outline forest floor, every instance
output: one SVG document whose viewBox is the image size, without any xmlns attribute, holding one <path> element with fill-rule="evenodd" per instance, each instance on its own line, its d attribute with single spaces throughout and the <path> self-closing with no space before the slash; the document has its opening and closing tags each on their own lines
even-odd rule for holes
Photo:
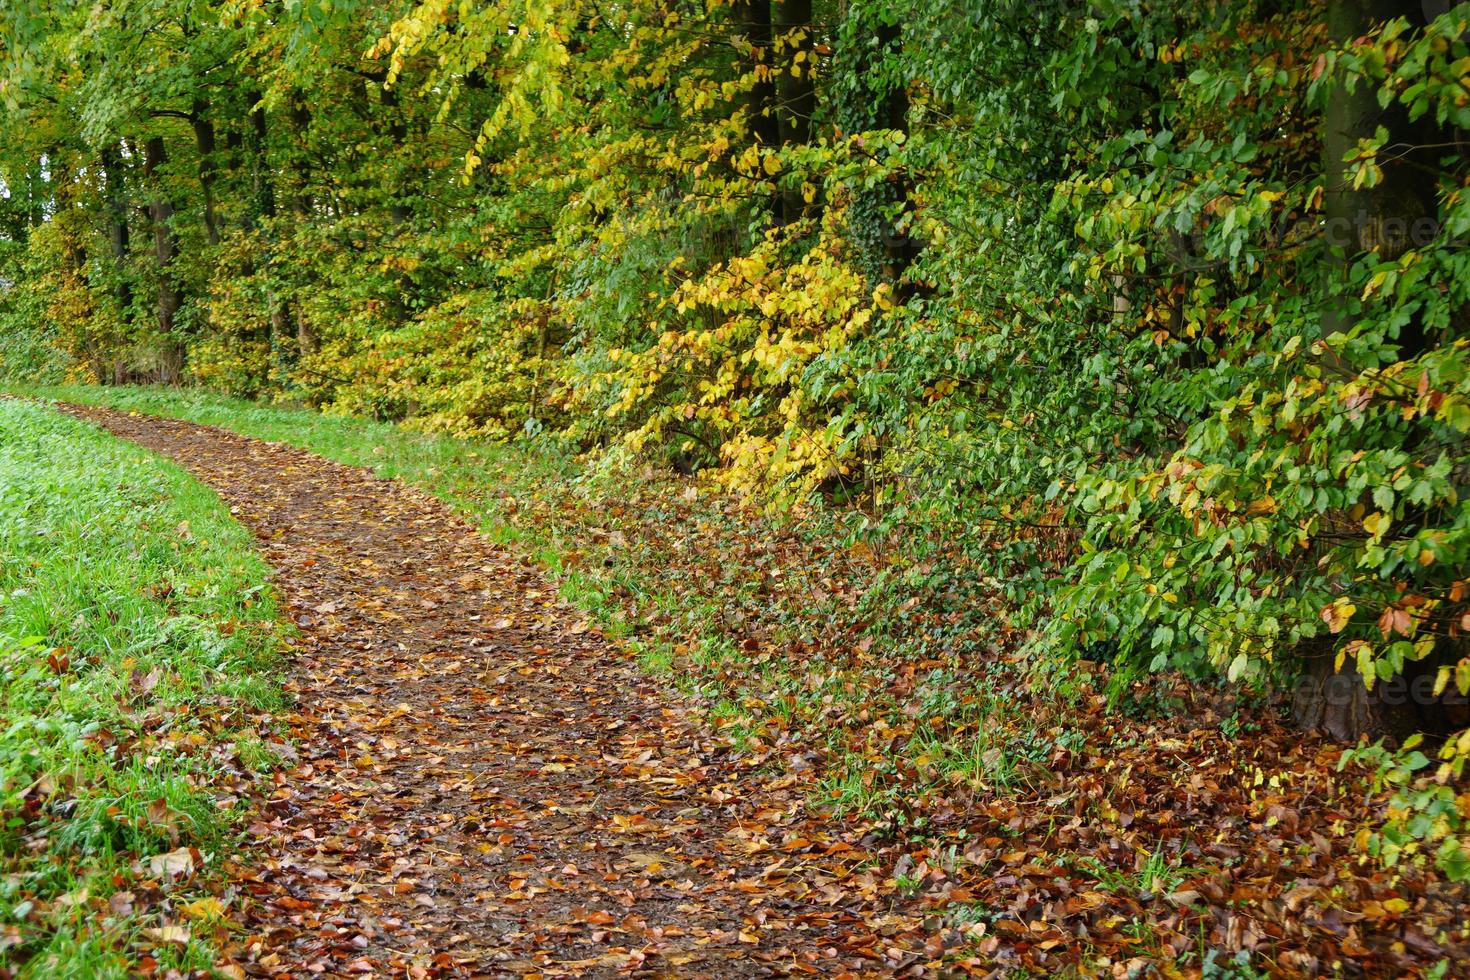
<svg viewBox="0 0 1470 980">
<path fill-rule="evenodd" d="M 176 460 L 217 491 L 258 541 L 300 634 L 289 685 L 298 705 L 289 722 L 299 757 L 268 786 L 251 833 L 256 846 L 229 868 L 242 926 L 225 947 L 230 971 L 253 975 L 742 975 L 1449 976 L 1470 960 L 1469 894 L 1416 854 L 1390 869 L 1364 854 L 1365 834 L 1382 820 L 1389 791 L 1356 765 L 1339 773 L 1340 748 L 1287 729 L 1271 706 L 1167 681 L 1145 693 L 1152 712 L 1111 711 L 1087 668 L 1050 693 L 1012 683 L 1004 648 L 960 643 L 971 626 L 924 597 L 880 627 L 863 599 L 885 556 L 801 536 L 685 486 L 546 493 L 547 470 L 483 458 L 476 444 L 403 435 L 393 428 L 161 394 L 69 391 L 70 397 L 207 420 L 259 436 L 94 406 L 67 409 Z M 286 442 L 377 469 L 340 465 Z"/>
</svg>

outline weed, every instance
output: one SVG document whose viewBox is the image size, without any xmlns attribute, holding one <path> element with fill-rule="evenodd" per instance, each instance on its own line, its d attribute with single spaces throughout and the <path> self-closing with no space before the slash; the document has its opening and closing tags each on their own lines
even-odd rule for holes
<svg viewBox="0 0 1470 980">
<path fill-rule="evenodd" d="M 1215 949 L 1211 949 L 1206 952 L 1201 964 L 1201 975 L 1204 980 L 1266 980 L 1269 974 L 1256 969 L 1251 963 L 1250 952 L 1243 950 L 1239 951 L 1232 956 Z"/>
<path fill-rule="evenodd" d="M 1132 873 L 1122 872 L 1112 868 L 1095 858 L 1087 857 L 1077 860 L 1077 867 L 1094 878 L 1098 883 L 1100 890 L 1129 895 L 1145 894 L 1152 895 L 1162 895 L 1174 892 L 1195 871 L 1167 857 L 1160 846 L 1149 854 Z"/>
<path fill-rule="evenodd" d="M 944 921 L 952 927 L 959 927 L 978 924 L 993 924 L 1004 917 L 1004 911 L 984 902 L 974 901 L 950 906 L 944 912 Z"/>
</svg>

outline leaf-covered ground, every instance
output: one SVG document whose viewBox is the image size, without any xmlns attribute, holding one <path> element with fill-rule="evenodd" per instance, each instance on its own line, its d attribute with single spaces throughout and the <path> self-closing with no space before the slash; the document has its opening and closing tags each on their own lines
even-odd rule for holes
<svg viewBox="0 0 1470 980">
<path fill-rule="evenodd" d="M 240 878 L 258 901 L 234 960 L 248 973 L 552 973 L 640 967 L 722 976 L 903 965 L 923 946 L 921 923 L 851 889 L 862 851 L 835 836 L 811 837 L 800 791 L 789 777 L 765 778 L 733 756 L 561 602 L 534 567 L 493 546 L 460 519 L 417 492 L 297 451 L 189 424 L 92 412 L 114 432 L 176 458 L 218 490 L 279 572 L 279 589 L 303 635 L 294 668 L 300 766 L 280 778 L 252 832 L 263 853 Z"/>
<path fill-rule="evenodd" d="M 463 493 L 466 462 L 442 446 L 416 471 L 396 435 L 382 437 L 382 459 L 477 515 L 492 512 L 532 545 L 554 539 L 564 592 L 608 626 L 590 625 L 529 561 L 494 547 L 444 507 L 411 489 L 290 449 L 188 424 L 89 410 L 115 431 L 177 457 L 221 492 L 262 541 L 306 641 L 298 667 L 300 769 L 281 778 L 254 831 L 265 856 L 242 864 L 239 877 L 261 901 L 232 958 L 245 971 L 572 973 L 640 969 L 665 974 L 975 972 L 1208 975 L 1444 975 L 1466 958 L 1465 892 L 1416 859 L 1389 870 L 1364 856 L 1359 831 L 1382 819 L 1384 795 L 1354 770 L 1337 773 L 1338 749 L 1280 727 L 1271 711 L 1186 688 L 1147 691 L 1147 702 L 1169 706 L 1145 721 L 1108 711 L 1086 672 L 1046 698 L 1006 680 L 1004 649 L 965 645 L 966 617 L 925 594 L 897 620 L 875 625 L 863 598 L 884 556 L 824 544 L 692 491 L 629 481 L 616 496 L 534 495 L 483 486 Z M 222 420 L 337 449 L 264 410 Z"/>
</svg>

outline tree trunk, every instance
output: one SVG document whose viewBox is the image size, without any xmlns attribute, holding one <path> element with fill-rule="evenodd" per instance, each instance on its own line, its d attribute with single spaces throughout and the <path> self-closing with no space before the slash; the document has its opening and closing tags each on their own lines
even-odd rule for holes
<svg viewBox="0 0 1470 980">
<path fill-rule="evenodd" d="M 119 146 L 109 144 L 100 152 L 105 184 L 104 188 L 107 204 L 110 253 L 116 282 L 114 294 L 121 318 L 127 323 L 133 301 L 133 294 L 127 268 L 127 261 L 130 244 L 130 231 L 128 221 L 128 206 L 122 156 Z"/>
<path fill-rule="evenodd" d="M 276 202 L 268 152 L 268 120 L 258 94 L 251 97 L 251 149 L 255 207 L 259 217 L 269 222 L 276 217 Z M 271 369 L 278 383 L 283 383 L 290 365 L 286 349 L 290 329 L 289 318 L 285 303 L 280 300 L 270 279 L 270 243 L 274 230 L 272 224 L 265 231 L 267 246 L 265 257 L 267 283 L 266 298 Z"/>
<path fill-rule="evenodd" d="M 1375 730 L 1379 724 L 1375 699 L 1355 667 L 1345 660 L 1342 672 L 1335 671 L 1334 644 L 1331 637 L 1322 637 L 1301 652 L 1303 668 L 1293 699 L 1292 710 L 1295 722 L 1303 729 L 1323 731 L 1335 740 L 1345 743 L 1355 742 L 1362 734 Z"/>
<path fill-rule="evenodd" d="M 203 202 L 203 217 L 208 243 L 216 247 L 221 241 L 215 210 L 214 181 L 217 165 L 215 157 L 216 147 L 215 128 L 209 116 L 210 106 L 207 100 L 196 98 L 193 103 L 190 118 L 196 141 L 197 152 L 199 157 L 198 174 Z"/>
<path fill-rule="evenodd" d="M 251 128 L 251 147 L 252 177 L 255 208 L 259 218 L 272 219 L 276 213 L 274 190 L 271 178 L 267 145 L 268 129 L 266 114 L 258 93 L 252 93 L 250 100 L 252 104 L 250 116 Z"/>
<path fill-rule="evenodd" d="M 406 122 L 399 111 L 400 103 L 396 88 L 386 87 L 382 89 L 381 105 L 390 112 L 388 132 L 392 143 L 392 151 L 400 164 L 407 142 L 408 132 Z M 400 166 L 393 182 L 390 204 L 390 219 L 395 226 L 406 223 L 412 217 L 412 211 L 407 199 L 407 189 L 402 167 Z"/>
<path fill-rule="evenodd" d="M 45 161 L 39 161 L 27 169 L 26 190 L 27 204 L 25 210 L 27 230 L 32 230 L 42 225 L 46 220 L 48 205 L 52 199 L 52 191 L 51 182 L 47 179 Z"/>
<path fill-rule="evenodd" d="M 1329 275 L 1326 284 L 1322 324 L 1324 336 L 1350 328 L 1356 319 L 1357 295 L 1343 285 L 1358 254 L 1376 249 L 1384 259 L 1395 259 L 1410 246 L 1409 231 L 1416 221 L 1435 215 L 1435 183 L 1415 170 L 1414 150 L 1385 166 L 1378 186 L 1353 188 L 1353 163 L 1343 161 L 1363 139 L 1372 138 L 1380 125 L 1388 129 L 1391 143 L 1414 147 L 1437 141 L 1434 134 L 1425 131 L 1432 117 L 1426 116 L 1420 124 L 1410 124 L 1401 106 L 1380 107 L 1374 86 L 1361 78 L 1352 92 L 1337 78 L 1324 113 L 1323 144 L 1325 183 L 1323 200 Z M 1327 13 L 1331 41 L 1340 45 L 1366 35 L 1395 17 L 1404 16 L 1412 22 L 1422 21 L 1421 4 L 1399 0 L 1332 0 Z M 1422 350 L 1423 334 L 1403 338 L 1412 353 Z"/>
<path fill-rule="evenodd" d="M 755 80 L 748 96 L 747 107 L 747 123 L 752 141 L 759 145 L 774 149 L 780 144 L 780 131 L 775 109 L 776 90 L 771 68 L 772 24 L 770 0 L 736 0 L 731 9 L 741 35 L 750 48 L 743 58 L 744 72 L 754 74 Z"/>
<path fill-rule="evenodd" d="M 292 155 L 292 168 L 294 172 L 295 184 L 293 195 L 293 209 L 299 221 L 308 220 L 314 204 L 310 191 L 311 172 L 309 150 L 309 139 L 312 116 L 309 109 L 299 96 L 292 96 L 290 116 L 296 143 Z"/>
<path fill-rule="evenodd" d="M 1384 166 L 1383 177 L 1376 187 L 1353 187 L 1353 163 L 1344 161 L 1363 139 L 1372 138 L 1380 125 L 1389 131 L 1391 143 L 1418 147 L 1436 141 L 1422 123 L 1410 124 L 1401 106 L 1380 107 L 1375 86 L 1360 78 L 1351 92 L 1344 77 L 1334 78 L 1323 116 L 1324 228 L 1326 251 L 1321 328 L 1323 337 L 1350 330 L 1362 306 L 1357 290 L 1349 286 L 1350 267 L 1361 254 L 1375 250 L 1384 261 L 1398 257 L 1410 246 L 1410 230 L 1420 221 L 1436 213 L 1435 187 L 1408 163 L 1414 151 Z M 1292 708 L 1295 719 L 1302 727 L 1320 729 L 1339 741 L 1351 742 L 1368 733 L 1400 734 L 1424 728 L 1430 707 L 1409 696 L 1386 696 L 1383 682 L 1369 691 L 1350 656 L 1337 672 L 1331 641 L 1309 643 L 1301 653 L 1304 669 Z M 1422 5 L 1401 0 L 1332 0 L 1327 11 L 1329 34 L 1334 45 L 1343 46 L 1400 16 L 1422 23 Z M 1401 328 L 1402 356 L 1411 357 L 1424 351 L 1426 340 L 1421 325 L 1414 321 Z M 1338 364 L 1347 371 L 1358 370 L 1354 365 Z"/>
<path fill-rule="evenodd" d="M 291 120 L 297 144 L 293 156 L 296 185 L 293 195 L 293 209 L 298 226 L 302 226 L 310 221 L 314 203 L 310 191 L 309 139 L 311 120 L 310 111 L 298 95 L 292 97 Z M 302 309 L 300 302 L 293 304 L 298 357 L 314 353 L 317 348 L 317 338 Z"/>
<path fill-rule="evenodd" d="M 225 143 L 227 151 L 227 165 L 232 171 L 238 170 L 241 165 L 241 156 L 244 144 L 244 137 L 241 131 L 233 127 L 226 130 L 225 137 Z"/>
<path fill-rule="evenodd" d="M 177 251 L 176 237 L 172 224 L 175 208 L 162 185 L 160 170 L 167 160 L 163 137 L 153 136 L 144 143 L 144 176 L 149 181 L 151 198 L 148 209 L 153 229 L 154 249 L 158 278 L 157 303 L 157 323 L 162 342 L 159 366 L 159 381 L 168 384 L 177 383 L 181 377 L 183 361 L 183 348 L 174 335 L 176 317 L 181 305 L 181 296 L 172 268 Z"/>
<path fill-rule="evenodd" d="M 850 77 L 838 106 L 838 121 L 844 136 L 855 137 L 868 130 L 908 131 L 909 98 L 903 82 L 894 82 L 891 63 L 900 57 L 902 45 L 901 25 L 869 12 L 852 12 L 840 38 L 842 69 Z M 901 225 L 909 206 L 909 181 L 902 173 L 893 175 L 886 184 L 872 188 L 854 188 L 849 211 L 849 228 L 870 277 L 897 284 L 922 247 Z"/>
<path fill-rule="evenodd" d="M 810 141 L 813 117 L 816 105 L 814 47 L 812 33 L 812 0 L 775 0 L 775 34 L 782 42 L 782 56 L 777 62 L 776 94 L 777 100 L 776 115 L 781 146 L 804 145 Z M 782 220 L 787 223 L 797 220 L 806 212 L 806 203 L 799 188 L 786 188 L 782 194 Z"/>
</svg>

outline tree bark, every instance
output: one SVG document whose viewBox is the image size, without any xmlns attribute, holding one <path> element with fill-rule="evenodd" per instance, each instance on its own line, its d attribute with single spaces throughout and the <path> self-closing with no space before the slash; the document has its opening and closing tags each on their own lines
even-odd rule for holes
<svg viewBox="0 0 1470 980">
<path fill-rule="evenodd" d="M 888 64 L 900 56 L 902 44 L 902 25 L 865 13 L 850 12 L 848 21 L 843 27 L 839 56 L 848 79 L 838 106 L 838 121 L 844 136 L 855 137 L 868 130 L 895 130 L 907 134 L 909 102 L 906 86 L 893 80 Z M 849 211 L 849 227 L 870 278 L 898 284 L 923 246 L 901 227 L 909 202 L 909 180 L 901 173 L 893 175 L 885 185 L 872 188 L 855 188 Z"/>
<path fill-rule="evenodd" d="M 1302 729 L 1323 731 L 1335 740 L 1345 743 L 1355 742 L 1362 734 L 1375 730 L 1379 724 L 1375 698 L 1367 688 L 1361 675 L 1346 660 L 1342 671 L 1336 672 L 1332 638 L 1319 638 L 1320 642 L 1314 642 L 1301 652 L 1303 667 L 1292 704 L 1293 718 Z"/>
<path fill-rule="evenodd" d="M 1385 166 L 1377 187 L 1353 186 L 1354 163 L 1345 160 L 1363 139 L 1372 138 L 1380 125 L 1389 131 L 1391 144 L 1421 146 L 1436 141 L 1426 130 L 1429 120 L 1411 125 L 1401 106 L 1381 107 L 1373 84 L 1360 78 L 1351 92 L 1343 75 L 1334 78 L 1323 115 L 1324 233 L 1326 248 L 1321 325 L 1322 337 L 1352 329 L 1362 307 L 1358 291 L 1350 285 L 1350 269 L 1360 254 L 1376 251 L 1382 260 L 1395 259 L 1408 248 L 1414 223 L 1436 214 L 1435 186 L 1407 162 L 1413 151 Z M 1381 682 L 1370 692 L 1350 656 L 1337 672 L 1331 641 L 1309 644 L 1300 652 L 1303 670 L 1293 706 L 1294 718 L 1301 727 L 1320 729 L 1339 741 L 1352 742 L 1364 734 L 1421 731 L 1435 711 L 1432 705 L 1419 703 L 1414 696 L 1386 697 Z M 1401 16 L 1422 24 L 1422 5 L 1404 0 L 1331 0 L 1327 13 L 1330 41 L 1342 47 Z M 1401 357 L 1411 357 L 1424 351 L 1427 339 L 1419 322 L 1410 322 L 1400 329 Z M 1351 365 L 1338 364 L 1347 371 L 1357 370 Z"/>
<path fill-rule="evenodd" d="M 752 141 L 761 146 L 774 149 L 780 144 L 779 124 L 775 110 L 776 88 L 771 69 L 772 23 L 770 0 L 738 0 L 730 7 L 743 40 L 751 47 L 742 60 L 745 71 L 756 76 L 747 100 L 747 123 Z"/>
<path fill-rule="evenodd" d="M 297 144 L 293 157 L 296 185 L 292 198 L 294 214 L 299 227 L 309 222 L 314 204 L 310 191 L 310 179 L 311 175 L 308 151 L 311 120 L 311 113 L 299 96 L 293 96 L 290 116 Z M 300 302 L 293 304 L 298 357 L 313 354 L 317 349 L 317 338 L 302 309 Z"/>
<path fill-rule="evenodd" d="M 167 162 L 166 150 L 162 137 L 155 136 L 146 140 L 144 146 L 144 176 L 149 181 L 151 198 L 148 209 L 153 229 L 154 249 L 158 280 L 156 315 L 158 328 L 162 341 L 159 368 L 159 381 L 168 384 L 176 384 L 182 375 L 183 349 L 175 334 L 176 317 L 181 305 L 181 294 L 172 269 L 177 252 L 177 240 L 172 224 L 175 208 L 165 189 L 159 171 Z"/>
<path fill-rule="evenodd" d="M 215 211 L 214 180 L 217 168 L 215 127 L 209 116 L 210 103 L 201 97 L 196 97 L 191 108 L 190 119 L 196 140 L 196 146 L 199 159 L 198 174 L 203 202 L 203 218 L 208 242 L 212 246 L 217 246 L 221 239 Z"/>
<path fill-rule="evenodd" d="M 309 150 L 309 140 L 312 117 L 309 109 L 299 95 L 292 95 L 290 118 L 296 142 L 292 155 L 292 168 L 294 172 L 295 184 L 293 195 L 293 209 L 298 219 L 304 221 L 308 219 L 314 205 L 310 189 L 311 172 Z"/>
<path fill-rule="evenodd" d="M 810 141 L 816 104 L 814 48 L 812 33 L 812 0 L 775 0 L 775 36 L 782 41 L 782 56 L 779 60 L 776 81 L 776 117 L 780 146 L 804 145 Z M 781 217 L 784 223 L 796 221 L 805 214 L 807 205 L 799 188 L 787 188 L 782 192 Z"/>
<path fill-rule="evenodd" d="M 128 320 L 133 301 L 132 287 L 128 276 L 127 259 L 130 246 L 130 231 L 128 221 L 128 207 L 123 160 L 119 146 L 109 144 L 101 151 L 108 215 L 108 236 L 115 280 L 114 296 L 123 322 Z"/>
<path fill-rule="evenodd" d="M 382 106 L 390 112 L 388 131 L 394 154 L 401 158 L 407 142 L 408 132 L 406 122 L 399 111 L 400 103 L 396 88 L 384 87 L 381 96 Z M 412 210 L 407 200 L 405 181 L 401 166 L 395 177 L 391 191 L 390 209 L 390 219 L 394 225 L 405 224 L 412 216 Z"/>
<path fill-rule="evenodd" d="M 1423 124 L 1410 125 L 1401 106 L 1380 107 L 1374 85 L 1362 78 L 1350 92 L 1343 78 L 1336 78 L 1324 112 L 1323 143 L 1325 182 L 1323 203 L 1329 271 L 1324 298 L 1323 336 L 1346 330 L 1356 321 L 1356 292 L 1345 286 L 1351 265 L 1359 254 L 1376 249 L 1384 259 L 1395 259 L 1409 247 L 1409 231 L 1415 221 L 1434 215 L 1436 207 L 1434 183 L 1413 168 L 1408 156 L 1384 165 L 1382 180 L 1374 187 L 1353 188 L 1353 163 L 1344 161 L 1362 139 L 1372 138 L 1380 125 L 1390 131 L 1390 143 L 1417 146 L 1436 141 Z M 1332 0 L 1327 12 L 1331 41 L 1340 46 L 1367 35 L 1395 17 L 1405 16 L 1413 23 L 1422 19 L 1421 4 L 1402 0 Z M 1423 337 L 1404 338 L 1422 350 Z"/>
<path fill-rule="evenodd" d="M 273 218 L 277 212 L 268 156 L 268 125 L 264 107 L 260 102 L 259 93 L 252 93 L 250 100 L 252 104 L 250 115 L 252 178 L 256 212 L 259 217 L 267 219 Z"/>
<path fill-rule="evenodd" d="M 269 222 L 276 217 L 277 209 L 268 151 L 268 121 L 258 93 L 251 96 L 251 141 L 252 175 L 256 210 L 260 218 Z M 287 338 L 291 332 L 286 304 L 280 300 L 271 281 L 270 258 L 271 237 L 274 233 L 273 226 L 268 225 L 265 233 L 267 246 L 265 255 L 267 284 L 266 297 L 271 368 L 278 381 L 283 381 L 290 364 L 286 349 Z"/>
</svg>

